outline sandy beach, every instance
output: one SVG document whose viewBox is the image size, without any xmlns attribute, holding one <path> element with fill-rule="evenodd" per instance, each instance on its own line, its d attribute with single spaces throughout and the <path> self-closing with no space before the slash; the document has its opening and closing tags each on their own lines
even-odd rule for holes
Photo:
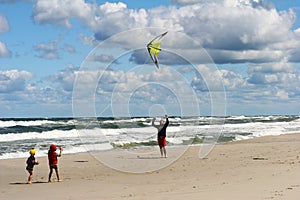
<svg viewBox="0 0 300 200">
<path fill-rule="evenodd" d="M 158 162 L 165 162 L 167 166 L 159 170 L 142 173 L 126 173 L 115 170 L 103 164 L 91 154 L 63 155 L 59 160 L 59 166 L 62 182 L 56 182 L 53 175 L 53 183 L 47 183 L 48 172 L 47 157 L 36 157 L 41 164 L 35 167 L 33 181 L 31 185 L 26 184 L 28 174 L 25 168 L 26 158 L 0 160 L 1 177 L 0 182 L 0 200 L 20 199 L 24 200 L 35 199 L 62 199 L 66 200 L 73 199 L 152 199 L 192 199 L 231 200 L 240 199 L 247 200 L 270 199 L 298 200 L 300 195 L 300 134 L 288 134 L 290 135 L 270 136 L 216 145 L 210 153 L 203 159 L 198 159 L 199 146 L 189 147 L 183 155 L 175 161 L 168 164 L 168 160 L 172 160 L 172 148 L 167 159 L 159 158 L 159 151 L 145 159 L 135 155 L 138 161 L 142 160 L 146 165 Z M 105 156 L 113 158 L 115 153 L 105 152 Z M 135 162 L 125 156 L 122 162 Z"/>
</svg>

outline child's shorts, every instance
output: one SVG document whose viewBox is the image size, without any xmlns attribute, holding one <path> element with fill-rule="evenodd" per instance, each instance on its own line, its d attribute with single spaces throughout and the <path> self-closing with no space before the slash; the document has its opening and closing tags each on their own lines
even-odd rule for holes
<svg viewBox="0 0 300 200">
<path fill-rule="evenodd" d="M 58 166 L 56 165 L 50 165 L 50 169 L 58 169 Z"/>
</svg>

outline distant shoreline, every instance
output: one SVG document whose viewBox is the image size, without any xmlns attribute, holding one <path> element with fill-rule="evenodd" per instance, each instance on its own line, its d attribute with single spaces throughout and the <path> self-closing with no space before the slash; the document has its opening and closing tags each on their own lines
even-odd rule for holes
<svg viewBox="0 0 300 200">
<path fill-rule="evenodd" d="M 152 118 L 152 116 L 129 116 L 131 117 L 126 116 L 122 117 L 104 116 L 84 116 L 80 117 L 68 116 L 60 116 L 44 117 L 39 116 L 35 117 L 0 117 L 0 120 L 23 120 L 21 119 L 27 120 L 34 119 L 38 120 L 57 119 L 96 119 L 94 118 L 101 119 L 123 119 L 142 118 Z M 189 116 L 181 116 L 173 115 L 175 116 L 170 115 L 169 118 L 176 118 L 195 117 L 212 117 L 221 118 L 240 117 L 268 117 L 291 116 L 296 116 L 294 117 L 300 116 L 300 115 L 296 114 L 286 114 L 282 115 L 278 114 L 272 115 L 267 114 L 263 114 L 261 115 L 236 115 L 216 116 L 209 115 Z"/>
<path fill-rule="evenodd" d="M 140 118 L 60 118 L 38 119 L 0 119 L 0 159 L 22 157 L 26 157 L 30 148 L 36 148 L 39 154 L 47 154 L 50 144 L 54 143 L 59 146 L 63 146 L 65 154 L 70 154 L 82 152 L 86 152 L 109 151 L 115 149 L 126 150 L 130 151 L 134 149 L 157 148 L 157 130 L 151 125 L 152 118 L 148 117 L 142 117 Z M 237 116 L 231 116 L 226 118 L 212 117 L 170 117 L 170 124 L 167 130 L 167 147 L 180 146 L 185 146 L 199 144 L 222 143 L 230 141 L 243 140 L 270 135 L 290 134 L 295 132 L 299 129 L 300 123 L 300 116 L 259 116 L 255 117 Z"/>
</svg>

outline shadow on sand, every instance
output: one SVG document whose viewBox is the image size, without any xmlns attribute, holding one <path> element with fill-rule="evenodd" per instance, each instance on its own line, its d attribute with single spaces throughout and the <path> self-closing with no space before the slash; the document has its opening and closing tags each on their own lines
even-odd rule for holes
<svg viewBox="0 0 300 200">
<path fill-rule="evenodd" d="M 26 183 L 28 182 L 13 182 L 9 184 L 12 185 L 31 185 Z M 47 183 L 49 182 L 43 181 L 35 181 L 30 184 L 40 184 Z"/>
<path fill-rule="evenodd" d="M 164 159 L 162 157 L 152 156 L 137 156 L 137 158 L 132 158 L 135 159 Z"/>
</svg>

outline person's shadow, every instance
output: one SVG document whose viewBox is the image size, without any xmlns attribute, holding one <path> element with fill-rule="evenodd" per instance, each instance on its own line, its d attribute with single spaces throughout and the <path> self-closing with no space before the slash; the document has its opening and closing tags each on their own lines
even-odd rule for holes
<svg viewBox="0 0 300 200">
<path fill-rule="evenodd" d="M 27 183 L 25 182 L 14 182 L 10 183 L 10 185 L 27 185 Z M 35 181 L 30 184 L 40 184 L 47 183 L 49 182 L 43 181 Z M 29 183 L 28 185 L 30 185 Z"/>
</svg>

